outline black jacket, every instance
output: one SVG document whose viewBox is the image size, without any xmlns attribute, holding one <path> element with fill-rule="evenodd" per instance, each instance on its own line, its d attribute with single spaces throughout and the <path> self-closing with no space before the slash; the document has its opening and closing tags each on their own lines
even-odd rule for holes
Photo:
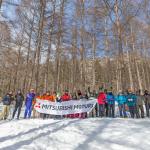
<svg viewBox="0 0 150 150">
<path fill-rule="evenodd" d="M 15 97 L 16 105 L 22 105 L 23 101 L 24 101 L 24 97 L 23 94 L 16 94 Z"/>
</svg>

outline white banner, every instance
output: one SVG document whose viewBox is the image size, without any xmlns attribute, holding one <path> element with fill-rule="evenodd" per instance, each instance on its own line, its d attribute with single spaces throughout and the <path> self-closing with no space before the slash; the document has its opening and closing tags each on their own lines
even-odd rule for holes
<svg viewBox="0 0 150 150">
<path fill-rule="evenodd" d="M 81 99 L 83 100 L 72 100 L 64 102 L 51 102 L 47 100 L 44 100 L 36 99 L 36 103 L 34 107 L 37 112 L 46 114 L 59 115 L 76 114 L 76 113 L 89 112 L 95 107 L 97 101 L 95 100 L 97 99 L 91 99 L 87 100 Z"/>
</svg>

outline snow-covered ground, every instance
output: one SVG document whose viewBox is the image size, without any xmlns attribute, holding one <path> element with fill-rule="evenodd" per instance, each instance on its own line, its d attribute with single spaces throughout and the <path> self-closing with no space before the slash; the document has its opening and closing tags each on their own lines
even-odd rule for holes
<svg viewBox="0 0 150 150">
<path fill-rule="evenodd" d="M 103 118 L 104 119 L 96 118 L 90 118 L 88 119 L 73 119 L 55 120 L 51 119 L 47 120 L 37 119 L 22 120 L 4 121 L 0 121 L 0 150 L 18 150 L 16 149 L 23 150 L 150 150 L 150 119 L 121 119 L 117 118 L 113 119 Z"/>
</svg>

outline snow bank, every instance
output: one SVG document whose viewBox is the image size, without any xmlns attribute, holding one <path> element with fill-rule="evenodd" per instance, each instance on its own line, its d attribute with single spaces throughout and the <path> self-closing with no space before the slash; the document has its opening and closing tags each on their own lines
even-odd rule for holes
<svg viewBox="0 0 150 150">
<path fill-rule="evenodd" d="M 75 119 L 55 120 L 51 119 L 47 120 L 37 119 L 24 120 L 2 121 L 0 123 L 0 150 L 18 150 L 16 149 L 23 150 L 150 150 L 150 120 L 148 119 L 105 119 L 92 118 L 90 119 Z"/>
</svg>

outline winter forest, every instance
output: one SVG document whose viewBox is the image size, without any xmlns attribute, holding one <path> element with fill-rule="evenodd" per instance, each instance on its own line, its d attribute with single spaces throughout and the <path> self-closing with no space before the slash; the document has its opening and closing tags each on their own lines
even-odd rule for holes
<svg viewBox="0 0 150 150">
<path fill-rule="evenodd" d="M 133 90 L 141 89 L 142 90 L 150 90 L 150 4 L 150 0 L 0 0 L 0 84 L 0 94 L 4 94 L 8 90 L 13 90 L 22 89 L 23 92 L 27 92 L 31 88 L 35 88 L 36 91 L 51 90 L 62 91 L 66 89 L 73 91 L 79 89 L 84 90 L 90 87 L 92 90 L 97 89 L 102 86 L 108 89 L 112 87 L 115 92 L 129 88 Z"/>
</svg>

